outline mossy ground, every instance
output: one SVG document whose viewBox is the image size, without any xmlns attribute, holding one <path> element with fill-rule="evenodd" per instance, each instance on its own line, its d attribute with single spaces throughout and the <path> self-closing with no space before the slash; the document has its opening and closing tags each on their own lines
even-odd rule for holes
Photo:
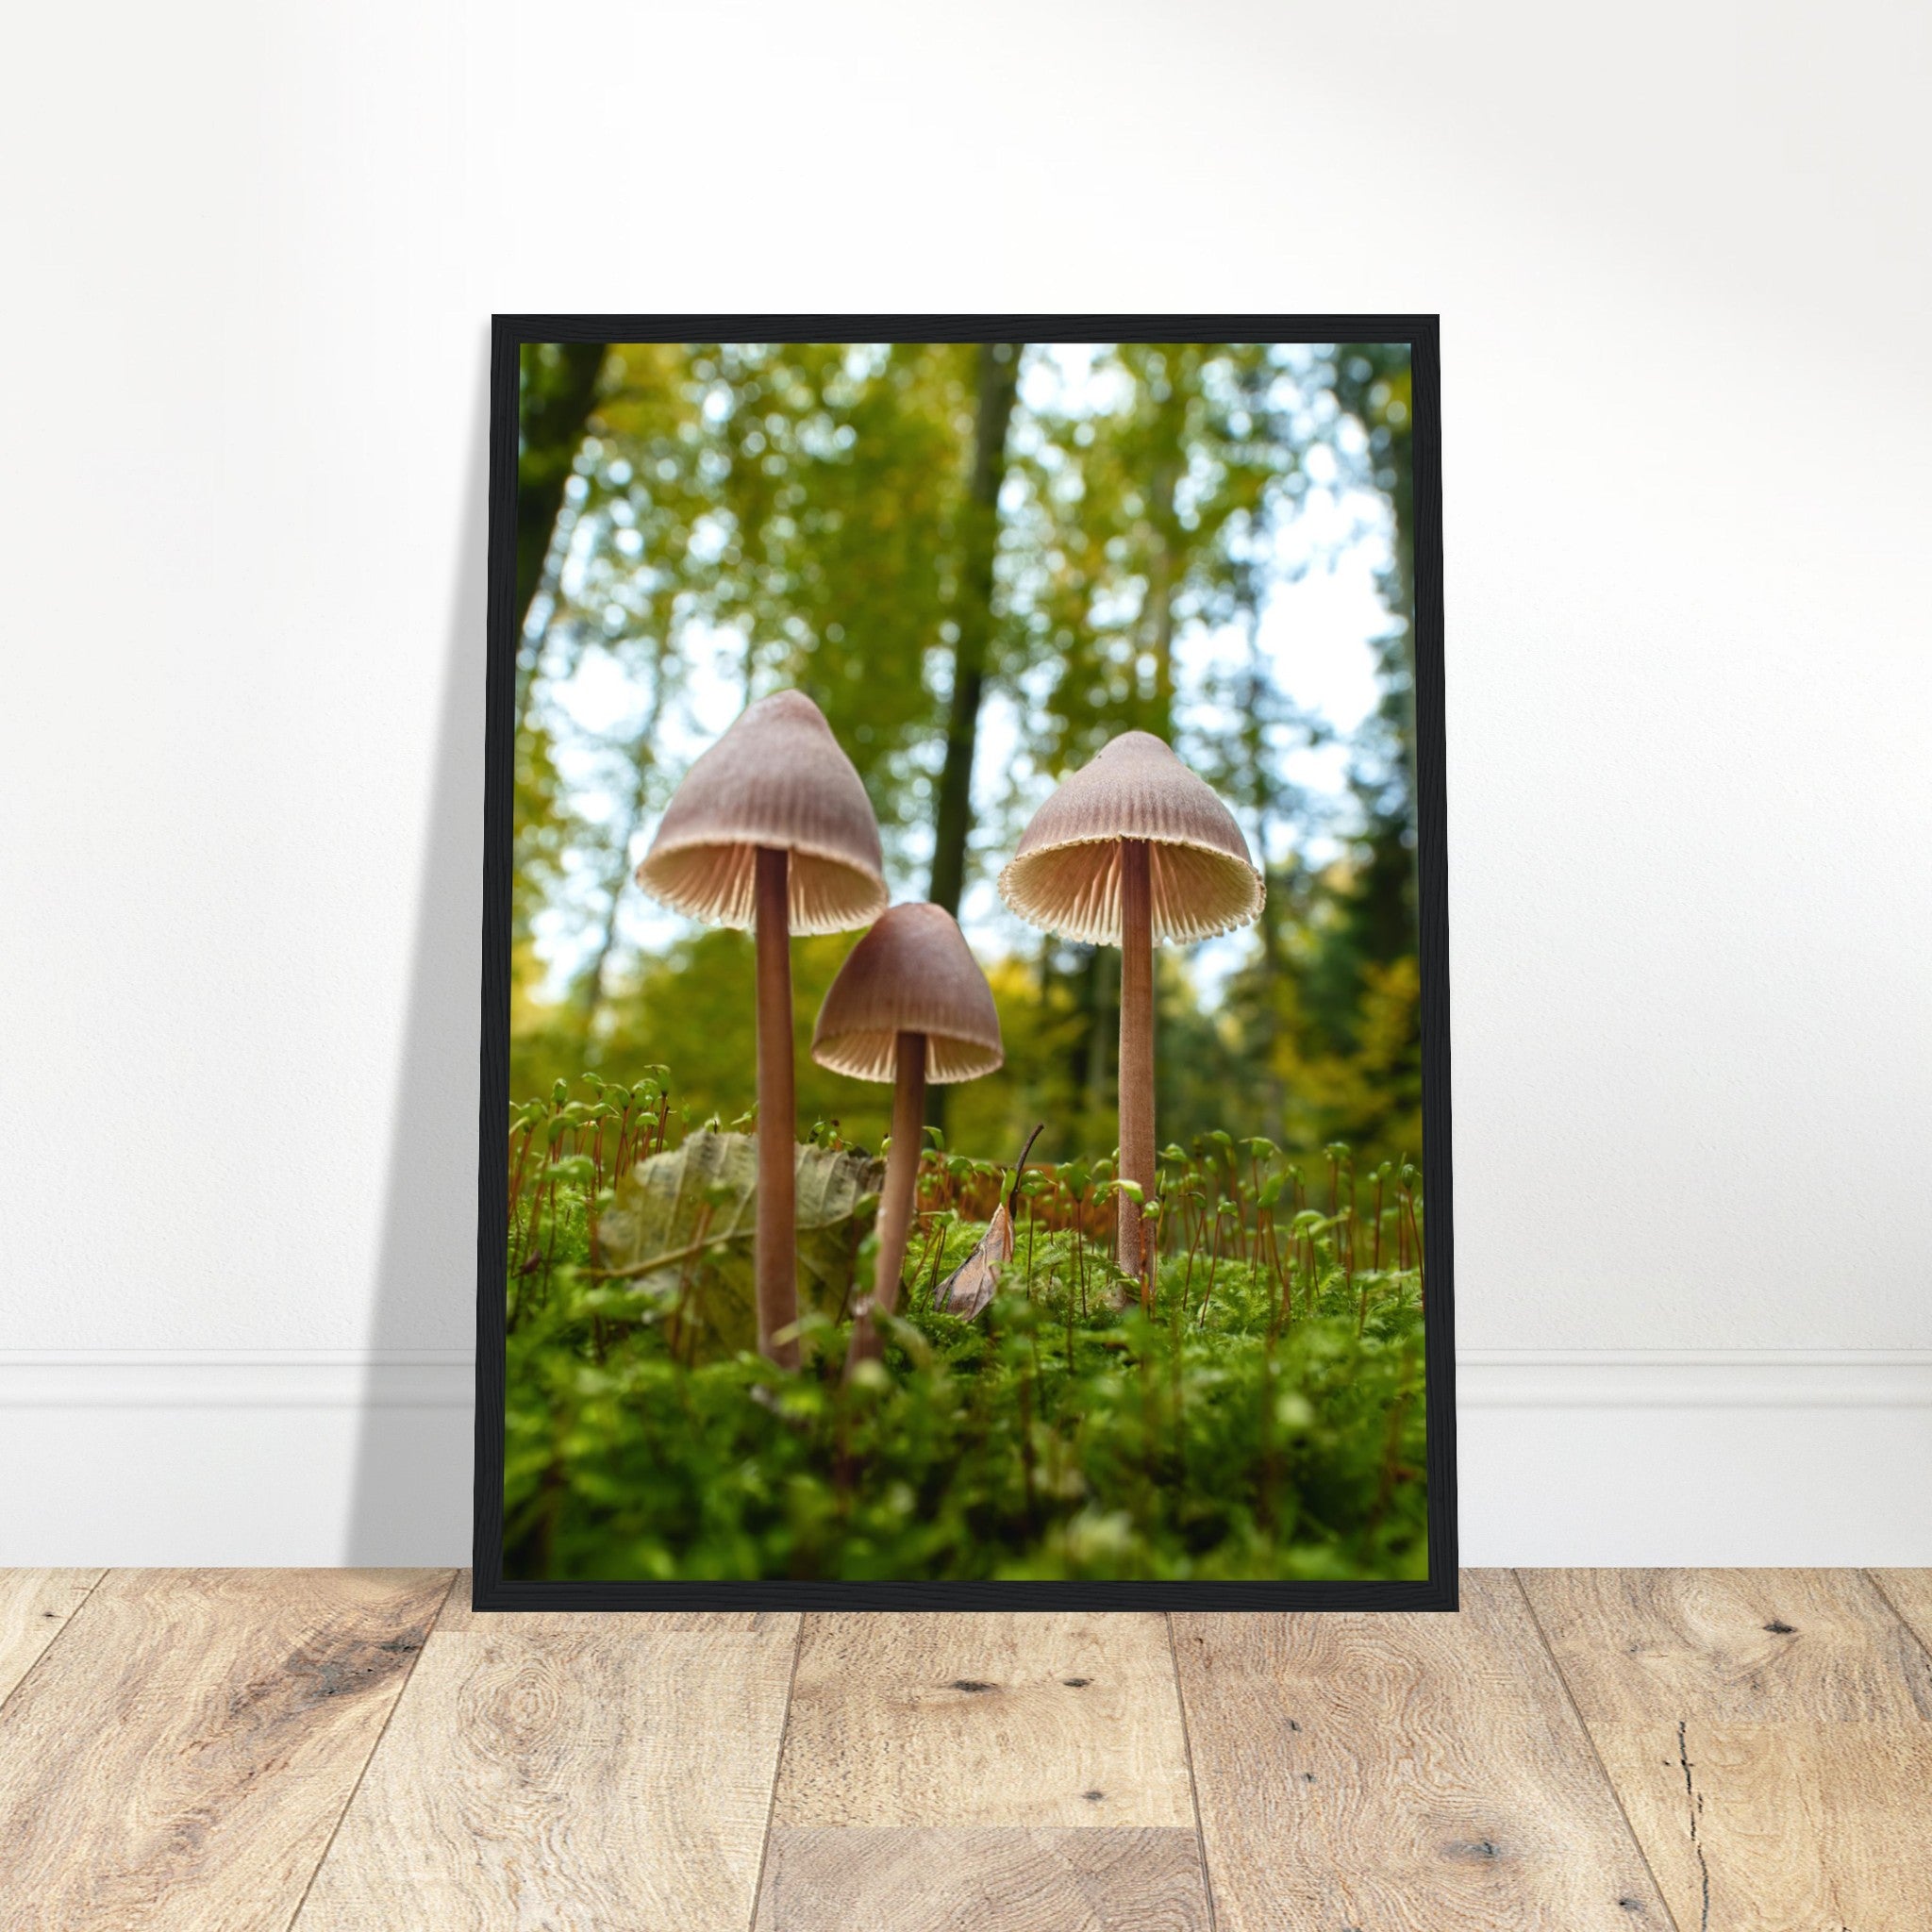
<svg viewBox="0 0 1932 1932">
<path fill-rule="evenodd" d="M 790 1373 L 748 1351 L 694 1359 L 673 1295 L 598 1277 L 590 1229 L 605 1162 L 567 1153 L 589 1129 L 582 1121 L 549 1144 L 568 1180 L 524 1194 L 511 1241 L 513 1309 L 507 1367 L 506 1575 L 555 1579 L 1321 1579 L 1420 1577 L 1426 1574 L 1423 1320 L 1413 1194 L 1380 1186 L 1381 1220 L 1364 1235 L 1365 1188 L 1348 1188 L 1345 1150 L 1331 1150 L 1332 1213 L 1307 1207 L 1301 1174 L 1281 1158 L 1235 1159 L 1217 1135 L 1195 1156 L 1170 1149 L 1163 1174 L 1164 1254 L 1147 1299 L 1111 1266 L 1099 1235 L 1111 1214 L 1104 1162 L 1029 1176 L 1002 1293 L 973 1324 L 933 1308 L 931 1289 L 974 1248 L 1009 1172 L 930 1154 L 907 1299 L 880 1362 L 843 1378 L 849 1322 L 816 1313 L 801 1323 L 802 1367 Z M 860 1279 L 871 1270 L 870 1239 L 856 1248 Z"/>
</svg>

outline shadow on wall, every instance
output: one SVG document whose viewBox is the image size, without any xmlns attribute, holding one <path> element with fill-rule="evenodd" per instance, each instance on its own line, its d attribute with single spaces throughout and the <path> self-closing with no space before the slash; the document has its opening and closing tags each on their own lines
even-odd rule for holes
<svg viewBox="0 0 1932 1932">
<path fill-rule="evenodd" d="M 359 1415 L 349 1519 L 341 1560 L 356 1565 L 459 1564 L 469 1561 L 472 1490 L 471 1352 L 474 1339 L 487 576 L 488 338 L 473 390 L 458 558 L 394 1105 L 369 1349 L 373 1361 Z"/>
</svg>

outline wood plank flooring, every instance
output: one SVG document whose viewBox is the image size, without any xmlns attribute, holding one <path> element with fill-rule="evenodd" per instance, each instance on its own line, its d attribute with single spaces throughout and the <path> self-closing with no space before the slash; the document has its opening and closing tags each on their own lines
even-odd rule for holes
<svg viewBox="0 0 1932 1932">
<path fill-rule="evenodd" d="M 82 1926 L 194 1928 L 195 1932 L 254 1932 L 291 1922 L 416 1661 L 452 1581 L 450 1572 L 112 1572 L 96 1584 L 0 1708 L 0 1918 L 10 1932 L 75 1932 Z"/>
<path fill-rule="evenodd" d="M 1547 1926 L 1580 1932 L 1667 1925 L 1661 1901 L 1514 1579 L 1505 1573 L 1467 1573 L 1458 1615 L 1176 1616 L 1175 1640 L 1219 1924 L 1226 1932 L 1269 1932 L 1282 1924 L 1396 1932 L 1480 1932 L 1491 1926 Z"/>
<path fill-rule="evenodd" d="M 460 1573 L 0 1572 L 0 1926 L 23 1932 L 1918 1932 L 1932 1923 L 1932 1571 L 1466 1572 L 1459 1615 L 475 1615 Z"/>
<path fill-rule="evenodd" d="M 1679 1927 L 1744 1932 L 1880 1932 L 1932 1924 L 1932 1660 L 1877 1577 L 1849 1572 L 1741 1571 L 1524 1573 L 1525 1590 L 1597 1751 Z M 1905 1601 L 1919 1602 L 1924 1577 L 1888 1572 Z"/>
</svg>

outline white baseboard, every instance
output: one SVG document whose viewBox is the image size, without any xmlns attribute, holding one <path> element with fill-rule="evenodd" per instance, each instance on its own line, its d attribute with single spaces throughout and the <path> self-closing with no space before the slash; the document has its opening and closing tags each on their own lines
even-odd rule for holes
<svg viewBox="0 0 1932 1932">
<path fill-rule="evenodd" d="M 1457 1363 L 1462 1559 L 1471 1564 L 1932 1564 L 1932 1351 L 1678 1352 L 1467 1351 Z M 471 1498 L 471 1358 L 461 1352 L 0 1353 L 0 1565 L 456 1563 L 467 1560 Z"/>
<path fill-rule="evenodd" d="M 468 1561 L 472 1495 L 473 1357 L 466 1352 L 0 1352 L 0 1565 L 327 1566 L 346 1563 L 454 1565 Z"/>
<path fill-rule="evenodd" d="M 1480 1565 L 1932 1565 L 1932 1351 L 1467 1351 L 1457 1362 L 1460 1529 L 1463 1561 Z"/>
<path fill-rule="evenodd" d="M 1932 1351 L 1463 1351 L 1457 1361 L 1458 1411 L 1531 1408 L 1932 1408 Z"/>
<path fill-rule="evenodd" d="M 258 1408 L 273 1410 L 383 1407 L 471 1409 L 474 1396 L 474 1356 L 467 1352 L 196 1352 L 151 1351 L 78 1353 L 0 1352 L 0 1413 L 14 1408 Z"/>
</svg>

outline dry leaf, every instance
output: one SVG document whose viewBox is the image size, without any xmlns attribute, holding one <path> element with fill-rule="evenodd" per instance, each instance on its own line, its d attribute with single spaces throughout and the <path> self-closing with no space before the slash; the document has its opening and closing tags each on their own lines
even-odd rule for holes
<svg viewBox="0 0 1932 1932">
<path fill-rule="evenodd" d="M 984 1237 L 962 1264 L 941 1284 L 934 1296 L 934 1307 L 970 1321 L 979 1316 L 993 1298 L 1001 1270 L 1013 1255 L 1014 1245 L 1012 1227 L 1005 1203 L 998 1206 Z"/>
<path fill-rule="evenodd" d="M 606 1278 L 623 1279 L 645 1295 L 679 1305 L 681 1326 L 694 1326 L 708 1358 L 753 1344 L 756 1333 L 752 1251 L 756 1221 L 757 1150 L 749 1135 L 698 1131 L 677 1148 L 643 1160 L 617 1182 L 615 1204 L 601 1218 L 599 1257 Z M 795 1219 L 799 1310 L 841 1315 L 852 1292 L 855 1255 L 876 1204 L 884 1164 L 869 1156 L 803 1144 L 796 1148 Z"/>
</svg>

